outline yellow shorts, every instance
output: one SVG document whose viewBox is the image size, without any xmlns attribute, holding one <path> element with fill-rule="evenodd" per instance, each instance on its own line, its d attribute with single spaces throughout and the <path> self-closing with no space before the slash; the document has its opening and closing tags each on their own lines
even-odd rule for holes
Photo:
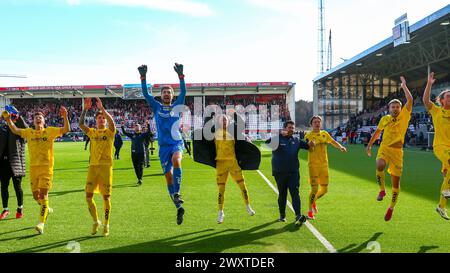
<svg viewBox="0 0 450 273">
<path fill-rule="evenodd" d="M 53 168 L 48 166 L 30 166 L 30 180 L 32 192 L 36 192 L 37 190 L 41 188 L 49 190 L 52 188 L 53 174 Z"/>
<path fill-rule="evenodd" d="M 328 166 L 316 166 L 314 167 L 310 166 L 309 169 L 310 184 L 314 186 L 317 185 L 328 185 L 329 183 L 329 175 Z"/>
<path fill-rule="evenodd" d="M 244 181 L 244 179 L 241 168 L 238 164 L 236 159 L 232 160 L 218 160 L 216 163 L 216 178 L 217 184 L 226 184 L 228 178 L 228 174 L 230 174 L 233 179 L 234 180 L 238 183 L 240 183 Z"/>
<path fill-rule="evenodd" d="M 89 167 L 86 185 L 85 189 L 86 193 L 100 193 L 103 195 L 111 195 L 112 191 L 112 166 L 104 165 L 95 165 Z"/>
<path fill-rule="evenodd" d="M 389 167 L 388 168 L 388 172 L 389 174 L 394 176 L 401 177 L 403 169 L 403 149 L 401 148 L 396 148 L 380 146 L 376 159 L 383 159 Z"/>
<path fill-rule="evenodd" d="M 445 147 L 441 148 L 435 148 L 434 151 L 435 156 L 442 162 L 442 171 L 443 173 L 446 171 L 450 170 L 450 147 Z"/>
</svg>

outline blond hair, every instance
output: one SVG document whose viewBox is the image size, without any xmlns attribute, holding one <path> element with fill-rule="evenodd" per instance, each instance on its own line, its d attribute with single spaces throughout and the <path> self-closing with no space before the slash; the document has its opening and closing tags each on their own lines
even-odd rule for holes
<svg viewBox="0 0 450 273">
<path fill-rule="evenodd" d="M 322 123 L 322 117 L 317 115 L 313 115 L 315 116 L 311 117 L 310 121 L 310 125 L 312 125 L 312 124 L 314 120 L 315 119 L 319 119 Z"/>
<path fill-rule="evenodd" d="M 440 106 L 442 106 L 441 100 L 443 100 L 445 96 L 446 93 L 450 93 L 450 89 L 447 89 L 443 91 L 437 96 L 436 101 L 436 103 Z"/>
<path fill-rule="evenodd" d="M 398 99 L 392 99 L 388 104 L 388 108 L 391 104 L 396 103 L 400 104 L 400 106 L 402 106 L 402 102 Z"/>
</svg>

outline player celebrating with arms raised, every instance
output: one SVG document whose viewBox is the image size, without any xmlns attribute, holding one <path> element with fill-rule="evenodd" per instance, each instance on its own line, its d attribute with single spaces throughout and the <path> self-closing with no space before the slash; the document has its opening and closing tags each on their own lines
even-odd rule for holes
<svg viewBox="0 0 450 273">
<path fill-rule="evenodd" d="M 103 236 L 109 236 L 109 226 L 111 209 L 112 176 L 113 172 L 112 168 L 113 164 L 113 145 L 116 131 L 116 127 L 113 118 L 105 109 L 100 99 L 96 98 L 98 110 L 95 115 L 96 123 L 96 128 L 90 128 L 85 125 L 85 119 L 87 111 L 93 106 L 90 98 L 85 98 L 83 106 L 83 110 L 80 118 L 79 125 L 82 130 L 91 139 L 90 160 L 89 169 L 85 188 L 86 194 L 86 199 L 90 213 L 94 221 L 92 235 L 96 234 L 101 224 L 98 216 L 96 204 L 93 198 L 94 193 L 100 192 L 103 197 L 104 209 L 104 229 Z"/>
<path fill-rule="evenodd" d="M 386 194 L 385 189 L 385 175 L 384 170 L 388 164 L 388 172 L 391 176 L 392 180 L 392 197 L 390 205 L 385 216 L 385 221 L 389 221 L 392 217 L 394 208 L 398 200 L 398 196 L 400 191 L 400 178 L 402 174 L 403 166 L 403 146 L 406 132 L 408 128 L 412 110 L 413 102 L 413 98 L 406 84 L 405 78 L 401 76 L 401 87 L 405 94 L 407 101 L 406 105 L 402 108 L 402 104 L 400 100 L 396 99 L 391 100 L 388 104 L 389 110 L 389 114 L 383 117 L 380 121 L 377 129 L 371 139 L 367 147 L 367 153 L 370 158 L 372 151 L 372 145 L 379 137 L 382 131 L 383 133 L 382 141 L 378 152 L 376 162 L 376 175 L 377 181 L 380 186 L 380 191 L 377 200 L 381 202 Z"/>
<path fill-rule="evenodd" d="M 45 222 L 49 212 L 49 206 L 48 193 L 52 187 L 54 160 L 53 146 L 54 140 L 70 131 L 70 127 L 66 107 L 60 106 L 60 113 L 64 122 L 64 127 L 49 127 L 45 128 L 45 118 L 43 112 L 38 112 L 34 114 L 34 129 L 30 128 L 20 129 L 12 122 L 10 114 L 6 111 L 2 113 L 12 133 L 17 135 L 26 140 L 28 144 L 30 159 L 30 180 L 33 196 L 40 206 L 39 219 L 39 223 L 35 228 L 39 234 L 43 234 Z"/>
<path fill-rule="evenodd" d="M 182 205 L 184 202 L 181 198 L 180 191 L 182 176 L 182 171 L 181 167 L 182 155 L 184 148 L 183 140 L 179 131 L 180 115 L 174 113 L 175 107 L 184 105 L 186 93 L 186 88 L 183 71 L 183 65 L 176 63 L 174 68 L 178 75 L 180 82 L 180 93 L 175 102 L 172 103 L 174 95 L 174 89 L 170 86 L 165 86 L 161 88 L 161 99 L 162 103 L 158 102 L 148 90 L 146 80 L 147 66 L 143 65 L 138 68 L 140 76 L 143 94 L 154 113 L 156 123 L 160 160 L 166 180 L 169 194 L 177 209 L 177 224 L 180 225 L 182 224 L 185 211 Z"/>
<path fill-rule="evenodd" d="M 435 156 L 442 162 L 442 171 L 444 178 L 441 189 L 441 195 L 438 207 L 436 209 L 442 218 L 449 220 L 446 210 L 447 199 L 450 198 L 450 90 L 446 90 L 440 93 L 440 94 L 437 98 L 438 107 L 430 100 L 431 88 L 435 81 L 433 72 L 429 76 L 423 99 L 424 104 L 432 116 L 433 123 L 435 130 L 433 148 Z"/>
<path fill-rule="evenodd" d="M 322 118 L 319 116 L 313 116 L 310 121 L 310 125 L 312 126 L 312 130 L 305 135 L 305 139 L 309 142 L 313 142 L 315 145 L 309 149 L 308 156 L 308 161 L 310 181 L 311 189 L 309 197 L 309 204 L 308 219 L 313 220 L 315 219 L 314 214 L 318 212 L 316 201 L 328 192 L 329 176 L 328 165 L 327 144 L 330 144 L 336 148 L 343 152 L 347 152 L 346 148 L 332 138 L 328 132 L 321 130 L 322 122 Z"/>
</svg>

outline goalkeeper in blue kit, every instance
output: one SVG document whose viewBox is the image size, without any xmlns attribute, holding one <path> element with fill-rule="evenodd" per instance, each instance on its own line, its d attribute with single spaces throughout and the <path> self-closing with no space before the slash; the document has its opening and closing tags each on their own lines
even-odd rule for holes
<svg viewBox="0 0 450 273">
<path fill-rule="evenodd" d="M 181 197 L 180 190 L 182 178 L 182 173 L 181 164 L 184 147 L 183 140 L 179 130 L 180 116 L 182 109 L 176 106 L 183 107 L 186 94 L 186 88 L 183 71 L 183 65 L 176 63 L 174 68 L 178 75 L 180 82 L 180 94 L 173 103 L 174 91 L 171 86 L 163 86 L 161 89 L 161 102 L 159 102 L 153 97 L 152 92 L 148 90 L 146 80 L 147 66 L 143 65 L 138 68 L 140 75 L 143 95 L 153 111 L 156 124 L 159 150 L 159 156 L 160 160 L 166 180 L 169 194 L 177 209 L 177 224 L 180 225 L 182 224 L 185 211 L 182 205 L 184 202 Z"/>
</svg>

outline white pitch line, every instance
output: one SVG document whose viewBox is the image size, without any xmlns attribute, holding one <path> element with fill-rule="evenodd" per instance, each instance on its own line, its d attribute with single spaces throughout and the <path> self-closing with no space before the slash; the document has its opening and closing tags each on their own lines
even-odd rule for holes
<svg viewBox="0 0 450 273">
<path fill-rule="evenodd" d="M 337 251 L 334 247 L 309 221 L 308 220 L 305 224 L 306 226 L 311 232 L 325 247 L 330 253 L 337 253 Z M 276 194 L 280 194 L 278 190 L 263 173 L 259 170 L 256 170 L 259 174 L 272 189 L 274 190 Z M 287 204 L 290 209 L 295 213 L 293 208 L 291 202 L 287 201 Z"/>
</svg>

